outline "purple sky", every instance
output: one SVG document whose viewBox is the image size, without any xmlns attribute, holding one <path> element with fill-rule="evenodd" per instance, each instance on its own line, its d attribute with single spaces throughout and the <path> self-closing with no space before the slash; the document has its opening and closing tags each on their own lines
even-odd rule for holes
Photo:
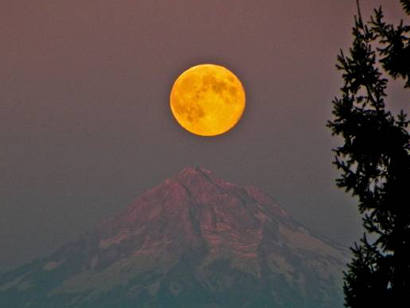
<svg viewBox="0 0 410 308">
<path fill-rule="evenodd" d="M 350 46 L 355 0 L 321 0 L 299 1 L 277 0 L 125 0 L 121 1 L 103 0 L 90 1 L 78 0 L 5 0 L 0 3 L 0 236 L 0 268 L 17 264 L 45 254 L 94 226 L 99 220 L 123 208 L 137 195 L 187 166 L 200 165 L 235 183 L 256 185 L 268 192 L 290 213 L 313 230 L 348 246 L 358 236 L 360 221 L 353 201 L 334 186 L 335 171 L 331 164 L 331 148 L 336 144 L 325 125 L 330 116 L 332 99 L 338 92 L 342 80 L 334 66 L 338 50 Z M 247 92 L 247 109 L 239 125 L 228 134 L 214 138 L 203 138 L 189 134 L 178 126 L 170 114 L 168 96 L 173 80 L 186 68 L 203 62 L 220 64 L 228 67 L 240 77 Z M 397 0 L 362 1 L 364 16 L 368 16 L 371 8 L 382 4 L 388 17 L 396 20 L 404 17 Z M 392 89 L 390 105 L 395 111 L 405 106 L 408 98 L 397 83 Z"/>
</svg>

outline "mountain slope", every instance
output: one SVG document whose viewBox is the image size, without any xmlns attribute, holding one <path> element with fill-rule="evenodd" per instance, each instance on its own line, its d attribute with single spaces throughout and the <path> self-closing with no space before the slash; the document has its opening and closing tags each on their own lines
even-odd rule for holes
<svg viewBox="0 0 410 308">
<path fill-rule="evenodd" d="M 50 256 L 4 274 L 0 277 L 0 307 L 79 307 L 304 307 L 342 307 L 340 280 L 346 253 L 338 247 L 314 236 L 294 220 L 266 194 L 254 187 L 241 187 L 218 178 L 209 171 L 202 168 L 186 168 L 178 174 L 143 194 L 117 216 L 103 222 L 92 232 L 81 237 L 78 241 L 67 244 Z"/>
</svg>

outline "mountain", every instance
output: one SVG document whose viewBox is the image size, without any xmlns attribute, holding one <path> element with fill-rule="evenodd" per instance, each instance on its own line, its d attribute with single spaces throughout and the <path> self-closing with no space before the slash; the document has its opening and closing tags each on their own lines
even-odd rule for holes
<svg viewBox="0 0 410 308">
<path fill-rule="evenodd" d="M 298 223 L 267 194 L 252 186 L 243 187 L 222 180 L 204 168 L 184 168 L 180 173 L 141 195 L 127 208 L 115 217 L 105 220 L 91 232 L 64 246 L 49 256 L 0 275 L 0 307 L 60 308 L 69 307 L 84 308 L 125 307 L 226 307 L 333 308 L 342 307 L 341 276 L 347 255 L 345 250 L 330 242 L 314 235 Z"/>
</svg>

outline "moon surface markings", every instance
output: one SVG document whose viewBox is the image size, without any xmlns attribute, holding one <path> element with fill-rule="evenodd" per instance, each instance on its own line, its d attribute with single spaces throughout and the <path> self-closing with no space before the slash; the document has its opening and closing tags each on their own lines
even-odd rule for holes
<svg viewBox="0 0 410 308">
<path fill-rule="evenodd" d="M 238 78 L 230 71 L 224 67 L 210 64 L 203 64 L 191 68 L 182 73 L 175 82 L 171 91 L 170 100 L 171 111 L 179 124 L 191 133 L 203 136 L 215 136 L 226 132 L 236 125 L 241 117 L 245 107 L 245 93 L 242 85 Z"/>
</svg>

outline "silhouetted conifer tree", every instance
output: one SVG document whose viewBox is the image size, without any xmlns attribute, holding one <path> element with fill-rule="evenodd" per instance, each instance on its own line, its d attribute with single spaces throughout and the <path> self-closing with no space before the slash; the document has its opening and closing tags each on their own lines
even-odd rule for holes
<svg viewBox="0 0 410 308">
<path fill-rule="evenodd" d="M 358 14 L 355 18 L 353 33 L 354 40 L 347 56 L 342 50 L 338 58 L 337 68 L 342 71 L 344 83 L 341 89 L 341 95 L 333 100 L 333 119 L 328 124 L 333 134 L 343 137 L 344 144 L 334 149 L 335 155 L 334 163 L 342 174 L 336 181 L 338 186 L 344 189 L 359 200 L 358 207 L 363 216 L 363 224 L 365 232 L 361 240 L 352 247 L 353 257 L 344 275 L 345 306 L 354 308 L 379 307 L 407 307 L 410 302 L 410 151 L 408 121 L 403 111 L 395 117 L 386 107 L 386 98 L 387 76 L 404 79 L 404 87 L 410 87 L 410 27 L 402 22 L 397 26 L 385 23 L 382 8 L 375 9 L 369 22 L 364 23 L 358 6 Z M 410 15 L 410 0 L 401 0 L 405 12 Z"/>
</svg>

